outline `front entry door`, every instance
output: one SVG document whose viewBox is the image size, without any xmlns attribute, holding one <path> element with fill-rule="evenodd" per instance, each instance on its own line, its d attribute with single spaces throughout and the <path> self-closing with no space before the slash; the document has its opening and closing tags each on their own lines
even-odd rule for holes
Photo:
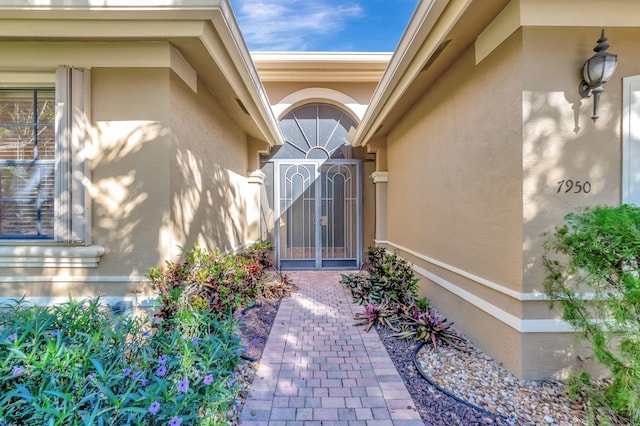
<svg viewBox="0 0 640 426">
<path fill-rule="evenodd" d="M 353 161 L 324 160 L 320 161 L 305 160 L 301 161 L 276 162 L 276 182 L 277 216 L 276 237 L 278 247 L 277 258 L 280 268 L 287 269 L 351 268 L 358 268 L 360 260 L 360 225 L 359 162 Z"/>
</svg>

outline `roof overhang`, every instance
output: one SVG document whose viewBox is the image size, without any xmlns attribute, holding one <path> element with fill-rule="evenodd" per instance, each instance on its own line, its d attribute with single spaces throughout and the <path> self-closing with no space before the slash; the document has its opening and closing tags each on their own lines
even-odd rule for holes
<svg viewBox="0 0 640 426">
<path fill-rule="evenodd" d="M 640 26 L 640 2 L 625 0 L 611 0 L 604 9 L 594 0 L 421 0 L 418 5 L 400 42 L 373 96 L 368 109 L 356 132 L 351 136 L 350 141 L 355 146 L 364 145 L 376 139 L 384 138 L 395 125 L 464 51 L 473 45 L 477 63 L 479 63 L 520 27 L 549 26 L 611 27 Z"/>
<path fill-rule="evenodd" d="M 73 4 L 60 0 L 34 0 L 26 7 L 23 0 L 1 0 L 0 5 L 0 42 L 45 42 L 62 44 L 121 44 L 130 47 L 134 44 L 144 42 L 148 45 L 158 42 L 170 45 L 166 55 L 171 68 L 194 89 L 194 79 L 200 78 L 230 115 L 249 136 L 272 145 L 283 144 L 283 139 L 263 87 L 230 6 L 227 0 L 87 0 L 81 4 Z M 134 66 L 144 66 L 141 60 Z M 150 61 L 152 67 L 159 62 Z"/>
<path fill-rule="evenodd" d="M 252 52 L 252 58 L 263 82 L 340 82 L 363 83 L 378 83 L 391 58 L 392 53 L 354 53 L 350 52 L 340 53 L 310 52 L 301 53 L 287 52 Z"/>
</svg>

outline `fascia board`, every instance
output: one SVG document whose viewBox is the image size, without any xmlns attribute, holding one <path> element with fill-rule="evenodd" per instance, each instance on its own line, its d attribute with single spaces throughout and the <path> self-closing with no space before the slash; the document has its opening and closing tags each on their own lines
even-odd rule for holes
<svg viewBox="0 0 640 426">
<path fill-rule="evenodd" d="M 476 63 L 478 64 L 491 53 L 514 32 L 523 27 L 595 27 L 599 28 L 616 27 L 636 27 L 640 25 L 640 2 L 625 0 L 609 0 L 605 8 L 599 7 L 601 3 L 594 0 L 512 0 L 504 9 L 482 32 L 477 38 L 475 43 Z M 599 13 L 592 13 L 597 9 Z"/>
<path fill-rule="evenodd" d="M 31 0 L 26 5 L 24 0 L 2 0 L 0 4 L 0 10 L 3 11 L 3 16 L 12 17 L 22 14 L 28 14 L 33 16 L 33 12 L 38 12 L 43 14 L 61 12 L 75 12 L 77 17 L 82 19 L 81 13 L 100 11 L 108 19 L 112 19 L 113 15 L 122 12 L 140 12 L 157 13 L 170 12 L 174 15 L 178 12 L 184 20 L 184 15 L 191 13 L 194 18 L 205 18 L 202 13 L 208 11 L 215 11 L 223 6 L 229 0 L 84 0 L 84 2 L 70 2 L 66 0 Z"/>
<path fill-rule="evenodd" d="M 373 95 L 368 109 L 351 142 L 355 146 L 366 145 L 373 137 L 383 124 L 384 120 L 420 72 L 425 64 L 473 0 L 426 0 L 419 3 L 399 44 L 380 82 Z"/>
<path fill-rule="evenodd" d="M 393 53 L 335 52 L 337 53 L 315 52 L 253 52 L 251 56 L 258 69 L 291 70 L 295 70 L 316 69 L 320 68 L 327 69 L 335 69 L 359 71 L 366 70 L 374 70 L 385 71 Z"/>
<path fill-rule="evenodd" d="M 201 34 L 203 23 L 199 21 L 147 20 L 149 21 L 92 19 L 76 20 L 64 18 L 58 19 L 36 19 L 32 17 L 19 19 L 8 19 L 2 14 L 0 29 L 0 40 L 73 40 L 77 41 L 88 40 L 113 40 L 128 41 L 133 39 L 142 40 L 165 40 L 181 37 L 197 37 Z M 95 14 L 92 18 L 96 18 Z"/>
<path fill-rule="evenodd" d="M 267 97 L 235 19 L 228 0 L 207 1 L 199 0 L 162 1 L 158 2 L 136 0 L 132 2 L 111 0 L 90 1 L 85 5 L 66 6 L 60 1 L 35 0 L 35 5 L 19 8 L 20 1 L 3 1 L 0 7 L 0 40 L 25 40 L 81 42 L 85 40 L 96 41 L 126 41 L 135 40 L 150 41 L 159 40 L 171 43 L 172 39 L 197 39 L 207 50 L 213 61 L 219 65 L 228 83 L 236 93 L 261 133 L 270 145 L 279 145 L 284 142 Z M 195 70 L 205 74 L 207 70 Z"/>
<path fill-rule="evenodd" d="M 284 138 L 280 130 L 263 86 L 230 7 L 225 0 L 225 7 L 221 9 L 223 13 L 217 15 L 212 19 L 218 38 L 207 32 L 203 36 L 203 42 L 227 79 L 232 88 L 266 139 L 267 143 L 272 146 L 284 144 Z"/>
<path fill-rule="evenodd" d="M 376 53 L 342 52 L 333 53 L 315 52 L 294 53 L 286 52 L 259 52 L 251 55 L 262 81 L 275 82 L 304 82 L 308 81 L 321 82 L 330 82 L 379 83 L 392 55 L 391 53 Z"/>
<path fill-rule="evenodd" d="M 0 41 L 0 57 L 2 57 L 2 69 L 7 70 L 27 70 L 38 69 L 51 71 L 61 64 L 71 64 L 75 66 L 84 68 L 103 67 L 171 67 L 171 52 L 169 43 L 165 42 L 152 41 L 134 42 L 130 41 L 116 42 L 77 42 L 41 41 L 37 42 L 27 41 Z"/>
</svg>

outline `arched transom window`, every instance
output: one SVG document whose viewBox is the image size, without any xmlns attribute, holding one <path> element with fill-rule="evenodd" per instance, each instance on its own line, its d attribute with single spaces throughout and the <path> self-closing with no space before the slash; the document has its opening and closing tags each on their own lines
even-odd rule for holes
<svg viewBox="0 0 640 426">
<path fill-rule="evenodd" d="M 319 103 L 313 103 L 296 108 L 283 117 L 279 124 L 286 143 L 271 157 L 275 159 L 341 159 L 350 158 L 350 147 L 346 140 L 347 133 L 351 127 L 356 127 L 356 122 L 349 114 L 339 108 L 329 104 Z"/>
</svg>

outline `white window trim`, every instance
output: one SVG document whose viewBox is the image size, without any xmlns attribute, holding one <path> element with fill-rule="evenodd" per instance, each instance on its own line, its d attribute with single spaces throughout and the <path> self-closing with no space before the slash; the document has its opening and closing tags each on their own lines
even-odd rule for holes
<svg viewBox="0 0 640 426">
<path fill-rule="evenodd" d="M 0 267 L 44 267 L 88 268 L 96 267 L 105 251 L 103 247 L 91 245 L 91 200 L 90 195 L 91 165 L 87 154 L 90 142 L 89 133 L 91 118 L 91 75 L 89 70 L 61 66 L 56 69 L 55 76 L 56 155 L 55 226 L 53 241 L 0 241 Z"/>
<path fill-rule="evenodd" d="M 631 96 L 634 86 L 640 93 L 640 75 L 623 78 L 623 103 L 622 128 L 622 203 L 640 205 L 640 196 L 638 187 L 640 182 L 634 181 L 633 173 L 634 169 L 638 173 L 638 158 L 640 158 L 640 147 L 636 141 L 636 146 L 632 146 L 633 141 L 632 132 L 632 128 L 640 129 L 640 119 L 634 117 L 631 107 Z"/>
</svg>

